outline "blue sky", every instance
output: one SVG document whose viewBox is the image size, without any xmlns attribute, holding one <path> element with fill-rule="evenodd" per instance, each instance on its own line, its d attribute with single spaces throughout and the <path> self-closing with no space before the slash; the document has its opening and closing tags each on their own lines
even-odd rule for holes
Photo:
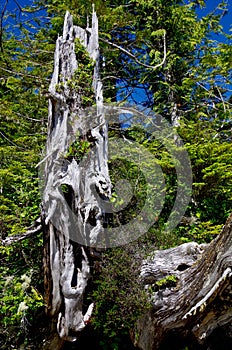
<svg viewBox="0 0 232 350">
<path fill-rule="evenodd" d="M 232 22 L 231 17 L 232 19 L 232 0 L 225 0 L 225 1 L 228 5 L 227 4 L 228 11 L 223 17 L 221 20 L 221 24 L 223 27 L 224 32 L 228 34 L 232 34 Z M 207 0 L 206 3 L 206 7 L 197 11 L 199 15 L 199 17 L 201 17 L 208 14 L 210 12 L 214 11 L 219 3 L 222 2 L 219 0 Z M 213 35 L 213 39 L 221 41 L 223 41 L 226 39 L 222 36 Z M 218 14 L 221 12 L 217 12 Z"/>
<path fill-rule="evenodd" d="M 229 29 L 231 28 L 232 8 L 232 0 L 225 0 L 228 4 L 229 11 L 228 11 L 227 15 L 225 15 L 221 22 L 225 31 L 228 33 L 229 33 Z M 204 15 L 211 11 L 215 9 L 215 8 L 220 2 L 220 0 L 207 0 L 206 3 L 206 8 L 205 8 L 200 11 L 199 10 L 199 14 Z M 23 7 L 27 5 L 31 5 L 33 2 L 33 0 L 17 0 L 18 3 Z M 15 2 L 13 1 L 15 0 L 9 0 L 8 3 L 8 9 L 11 10 L 16 8 L 14 7 L 17 7 Z M 5 1 L 3 0 L 1 0 L 0 10 L 1 9 L 2 9 L 4 5 Z"/>
<path fill-rule="evenodd" d="M 232 24 L 231 20 L 232 16 L 232 0 L 224 0 L 228 5 L 228 11 L 225 15 L 221 20 L 221 24 L 223 27 L 224 31 L 228 34 L 232 34 Z M 12 0 L 8 0 L 8 3 L 7 8 L 9 12 L 16 11 L 14 12 L 18 15 L 19 14 L 19 10 L 16 4 L 17 3 L 22 7 L 29 6 L 33 4 L 33 0 L 18 0 L 16 1 Z M 222 0 L 206 0 L 206 7 L 197 11 L 199 16 L 200 17 L 201 17 L 213 11 Z M 224 36 L 223 36 L 213 35 L 213 39 L 224 42 L 225 38 Z M 0 0 L 0 12 L 3 8 L 6 0 Z M 33 18 L 33 14 L 24 14 L 26 15 L 22 15 L 25 19 L 29 17 L 29 18 Z M 12 20 L 11 23 L 13 28 L 9 30 L 17 30 L 13 25 Z M 141 94 L 141 90 L 139 93 L 139 90 L 136 94 Z"/>
<path fill-rule="evenodd" d="M 232 24 L 231 17 L 232 19 L 232 0 L 228 0 L 224 2 L 227 2 L 228 6 L 228 12 L 223 18 L 221 22 L 222 27 L 223 26 L 225 32 L 227 32 L 228 34 Z M 206 8 L 205 8 L 200 11 L 199 11 L 202 15 L 206 15 L 209 12 L 213 11 L 217 6 L 220 2 L 219 0 L 209 0 L 207 1 L 206 2 Z M 231 33 L 232 35 L 232 32 Z"/>
<path fill-rule="evenodd" d="M 221 21 L 221 25 L 223 26 L 224 31 L 228 34 L 232 34 L 232 31 L 229 30 L 232 29 L 231 17 L 232 19 L 232 0 L 224 0 L 228 5 L 228 11 L 222 19 Z M 17 3 L 22 7 L 29 6 L 33 4 L 33 0 L 18 0 L 16 1 L 12 0 L 8 0 L 8 3 L 7 8 L 9 12 L 16 11 L 17 16 L 19 14 L 19 10 L 16 4 Z M 213 11 L 221 1 L 219 0 L 206 0 L 206 7 L 197 11 L 199 16 L 200 17 L 201 17 Z M 135 89 L 133 93 L 132 92 L 132 96 L 133 98 L 135 96 L 138 101 L 138 96 L 140 96 L 140 99 L 143 100 L 147 98 L 141 89 Z M 224 42 L 225 38 L 224 36 L 217 35 L 213 35 L 213 39 Z M 3 8 L 6 0 L 0 0 L 0 12 Z M 25 19 L 29 17 L 29 18 L 33 18 L 33 15 L 32 15 L 24 14 L 26 15 L 22 15 Z M 17 30 L 14 26 L 13 22 L 8 21 L 11 23 L 12 29 L 10 27 L 10 30 L 14 30 L 15 31 Z M 122 91 L 124 91 L 124 89 L 122 86 Z"/>
</svg>

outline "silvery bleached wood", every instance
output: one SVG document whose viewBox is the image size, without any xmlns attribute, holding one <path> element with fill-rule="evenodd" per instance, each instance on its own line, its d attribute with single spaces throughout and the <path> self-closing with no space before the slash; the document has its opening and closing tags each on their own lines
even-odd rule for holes
<svg viewBox="0 0 232 350">
<path fill-rule="evenodd" d="M 107 128 L 104 116 L 102 86 L 99 75 L 98 19 L 93 8 L 92 21 L 92 27 L 84 29 L 73 25 L 72 16 L 67 12 L 65 17 L 63 35 L 57 39 L 54 60 L 54 70 L 49 89 L 50 97 L 49 102 L 48 135 L 45 158 L 41 161 L 43 169 L 43 194 L 45 245 L 44 264 L 47 313 L 56 320 L 58 333 L 61 339 L 72 341 L 76 340 L 79 332 L 83 329 L 91 316 L 93 303 L 83 309 L 83 300 L 86 288 L 90 275 L 90 247 L 97 247 L 99 236 L 102 238 L 104 222 L 104 210 L 98 197 L 109 198 L 111 189 L 107 161 Z M 95 108 L 84 111 L 81 93 L 70 87 L 78 66 L 75 51 L 75 38 L 78 38 L 94 62 L 92 86 L 95 94 Z M 73 157 L 69 160 L 65 157 L 71 144 L 75 139 L 75 134 L 83 140 L 91 139 L 91 149 L 86 158 L 80 162 Z M 62 192 L 62 185 L 68 187 L 68 195 Z"/>
<path fill-rule="evenodd" d="M 186 338 L 186 344 L 191 343 L 194 349 L 211 342 L 210 338 L 215 330 L 225 327 L 231 327 L 232 323 L 232 222 L 232 213 L 226 223 L 220 235 L 209 244 L 205 244 L 199 245 L 195 243 L 187 243 L 177 247 L 161 251 L 155 251 L 143 264 L 141 270 L 141 280 L 148 292 L 152 306 L 151 310 L 138 321 L 137 328 L 133 335 L 134 344 L 140 349 L 145 350 L 153 350 L 161 348 L 166 348 L 175 342 L 179 338 L 183 345 Z M 175 276 L 175 282 L 171 285 L 168 284 L 167 276 Z"/>
</svg>

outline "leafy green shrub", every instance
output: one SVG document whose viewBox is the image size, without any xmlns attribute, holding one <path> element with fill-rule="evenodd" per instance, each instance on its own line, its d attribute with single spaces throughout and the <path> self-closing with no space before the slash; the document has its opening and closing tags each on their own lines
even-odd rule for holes
<svg viewBox="0 0 232 350">
<path fill-rule="evenodd" d="M 189 242 L 194 241 L 198 243 L 208 243 L 217 236 L 221 232 L 223 225 L 224 224 L 214 224 L 210 221 L 207 221 L 203 222 L 196 222 L 196 223 L 192 225 L 182 226 L 180 225 L 176 230 L 177 234 L 180 238 L 180 242 L 184 243 L 185 242 Z"/>
<path fill-rule="evenodd" d="M 29 274 L 23 274 L 20 278 L 12 276 L 7 276 L 3 288 L 3 295 L 1 312 L 3 325 L 6 327 L 10 325 L 21 324 L 21 326 L 31 322 L 35 311 L 36 310 L 44 305 L 43 300 L 43 296 L 39 293 L 37 289 L 32 286 L 32 276 L 33 272 L 31 270 Z"/>
<path fill-rule="evenodd" d="M 78 139 L 72 143 L 68 149 L 67 153 L 65 156 L 66 159 L 70 159 L 75 158 L 76 161 L 79 162 L 83 159 L 85 155 L 87 155 L 90 150 L 91 143 L 87 140 L 82 139 Z"/>
<path fill-rule="evenodd" d="M 148 306 L 146 295 L 139 281 L 139 261 L 138 257 L 139 253 L 134 245 L 130 244 L 121 248 L 110 249 L 105 253 L 100 270 L 100 274 L 94 276 L 94 286 L 91 298 L 95 301 L 95 306 L 92 324 L 99 333 L 102 339 L 101 344 L 103 350 L 112 349 L 129 349 L 129 332 L 133 327 L 135 323 Z"/>
<path fill-rule="evenodd" d="M 0 331 L 2 339 L 0 343 L 1 349 L 8 349 L 11 347 L 18 347 L 21 345 L 30 350 L 29 344 L 35 341 L 31 339 L 38 336 L 38 322 L 44 313 L 43 290 L 42 265 L 42 236 L 37 236 L 36 245 L 32 238 L 10 246 L 0 246 L 1 261 L 0 272 L 1 276 L 0 281 L 1 297 L 0 320 Z"/>
</svg>

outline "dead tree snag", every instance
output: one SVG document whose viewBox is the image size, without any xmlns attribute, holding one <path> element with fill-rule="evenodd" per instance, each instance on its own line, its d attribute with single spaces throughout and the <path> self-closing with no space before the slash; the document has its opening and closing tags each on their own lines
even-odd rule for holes
<svg viewBox="0 0 232 350">
<path fill-rule="evenodd" d="M 75 341 L 79 333 L 85 326 L 92 313 L 93 304 L 83 307 L 84 293 L 90 276 L 89 247 L 97 246 L 99 236 L 103 234 L 104 220 L 104 211 L 99 200 L 99 196 L 109 198 L 111 186 L 108 174 L 107 159 L 107 128 L 104 117 L 102 89 L 99 73 L 98 20 L 93 9 L 92 22 L 92 27 L 84 29 L 73 25 L 72 16 L 66 12 L 63 35 L 57 39 L 54 60 L 54 70 L 49 90 L 50 96 L 49 107 L 48 137 L 45 157 L 40 163 L 43 186 L 44 235 L 45 239 L 44 258 L 45 285 L 46 293 L 45 299 L 47 314 L 55 320 L 58 334 L 62 340 Z M 88 70 L 81 66 L 82 62 L 78 62 L 78 55 L 80 51 L 87 63 Z M 97 105 L 95 109 L 85 109 L 93 104 Z M 89 95 L 87 101 L 85 94 L 87 90 Z"/>
</svg>

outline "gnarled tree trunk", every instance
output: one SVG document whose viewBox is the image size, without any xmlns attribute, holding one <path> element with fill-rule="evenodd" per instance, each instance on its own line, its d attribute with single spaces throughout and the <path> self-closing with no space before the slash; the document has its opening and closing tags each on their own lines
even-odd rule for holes
<svg viewBox="0 0 232 350">
<path fill-rule="evenodd" d="M 63 35 L 57 39 L 54 60 L 54 70 L 50 86 L 48 138 L 45 157 L 41 163 L 41 170 L 43 186 L 43 207 L 45 242 L 44 265 L 46 294 L 45 298 L 47 314 L 52 317 L 57 329 L 59 336 L 46 344 L 45 349 L 61 349 L 63 341 L 76 341 L 79 332 L 83 330 L 92 313 L 93 304 L 83 306 L 85 290 L 90 276 L 90 260 L 91 252 L 88 247 L 97 246 L 98 238 L 103 233 L 104 221 L 104 212 L 98 197 L 109 198 L 111 186 L 108 174 L 107 159 L 107 130 L 103 110 L 102 86 L 99 75 L 98 19 L 93 9 L 92 22 L 92 28 L 83 29 L 73 25 L 71 14 L 66 13 Z M 82 76 L 83 72 L 78 68 L 78 63 L 75 52 L 81 50 L 80 43 L 84 46 L 83 55 L 90 55 L 89 70 L 93 64 L 90 84 L 82 80 L 89 78 L 87 73 Z M 86 106 L 85 94 L 87 90 L 90 97 L 90 103 L 96 104 L 96 108 L 84 110 Z"/>
</svg>

